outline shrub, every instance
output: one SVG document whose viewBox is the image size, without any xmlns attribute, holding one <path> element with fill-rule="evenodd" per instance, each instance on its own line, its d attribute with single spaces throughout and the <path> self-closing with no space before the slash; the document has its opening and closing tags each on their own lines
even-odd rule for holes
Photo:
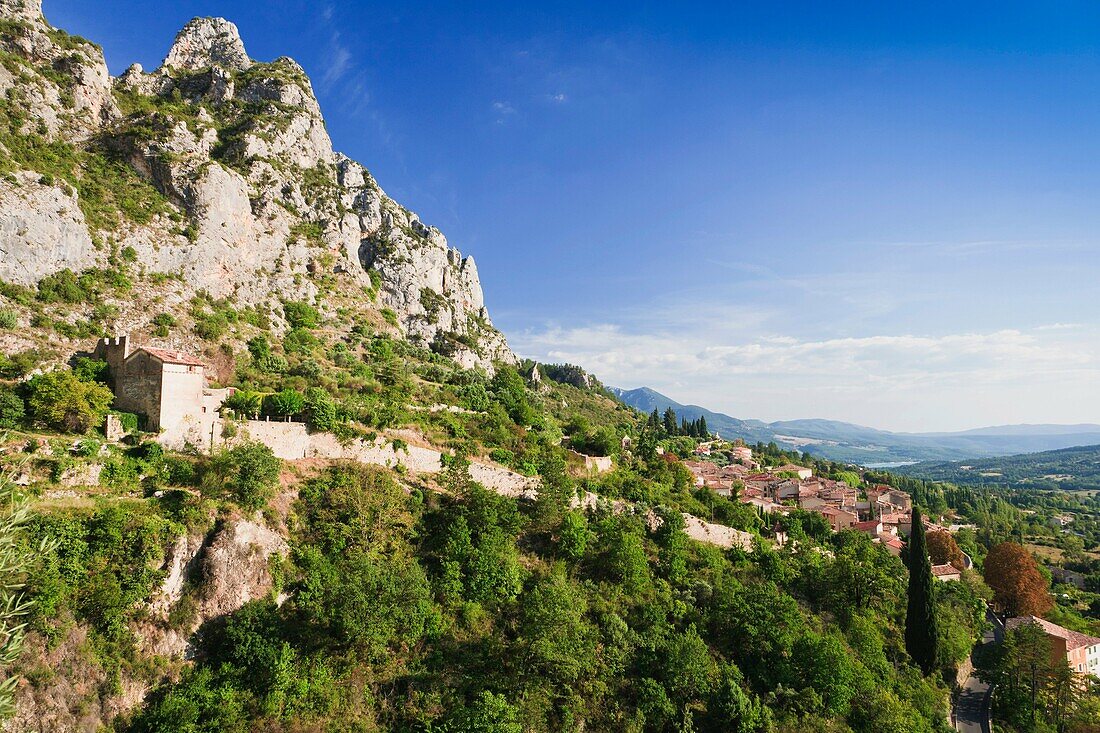
<svg viewBox="0 0 1100 733">
<path fill-rule="evenodd" d="M 159 337 L 166 337 L 169 333 L 169 329 L 177 325 L 177 320 L 173 315 L 163 312 L 156 315 L 152 320 L 152 324 L 154 327 L 154 333 Z"/>
<path fill-rule="evenodd" d="M 271 356 L 271 347 L 266 337 L 261 335 L 251 338 L 247 343 L 247 349 L 254 360 L 260 360 Z"/>
<path fill-rule="evenodd" d="M 283 307 L 285 317 L 292 329 L 302 328 L 307 329 L 317 328 L 320 324 L 321 317 L 319 311 L 315 308 L 304 302 L 286 302 Z"/>
<path fill-rule="evenodd" d="M 267 396 L 264 400 L 264 410 L 270 414 L 288 418 L 300 414 L 305 406 L 304 396 L 296 390 L 290 389 L 285 389 L 277 393 Z"/>
<path fill-rule="evenodd" d="M 202 313 L 196 317 L 194 328 L 195 333 L 202 339 L 214 341 L 219 339 L 228 331 L 229 323 L 227 316 L 221 312 L 215 312 L 211 313 Z"/>
<path fill-rule="evenodd" d="M 108 383 L 109 371 L 108 365 L 106 361 L 84 357 L 78 357 L 75 362 L 72 369 L 74 375 L 80 380 L 86 382 L 93 382 L 104 384 Z"/>
<path fill-rule="evenodd" d="M 221 407 L 231 410 L 236 416 L 248 419 L 257 417 L 261 409 L 263 400 L 262 396 L 258 393 L 245 390 L 238 390 L 226 398 L 222 403 Z"/>
<path fill-rule="evenodd" d="M 7 308 L 0 308 L 0 328 L 7 329 L 12 329 L 16 327 L 18 323 L 17 315 L 14 310 Z"/>
<path fill-rule="evenodd" d="M 81 286 L 75 273 L 70 269 L 66 268 L 58 272 L 45 276 L 38 284 L 38 298 L 45 302 L 79 303 L 84 301 L 90 296 Z"/>
<path fill-rule="evenodd" d="M 123 429 L 126 433 L 133 433 L 137 431 L 139 426 L 139 420 L 137 415 L 133 413 L 117 411 L 112 410 L 111 413 L 117 416 Z"/>
<path fill-rule="evenodd" d="M 312 349 L 319 344 L 318 339 L 308 330 L 304 328 L 295 328 L 286 334 L 283 340 L 283 345 L 284 349 L 288 354 L 292 354 L 296 353 L 305 354 L 311 353 Z"/>
<path fill-rule="evenodd" d="M 21 396 L 14 390 L 8 387 L 0 387 L 0 428 L 15 428 L 21 425 L 25 417 L 25 404 Z"/>
<path fill-rule="evenodd" d="M 278 374 L 287 372 L 289 366 L 286 358 L 277 354 L 269 354 L 260 358 L 255 361 L 255 367 L 262 372 L 272 374 Z"/>
<path fill-rule="evenodd" d="M 304 402 L 307 415 L 307 420 L 311 428 L 321 431 L 331 431 L 335 428 L 338 421 L 336 405 L 332 397 L 325 390 L 315 387 L 311 387 L 306 390 L 304 397 Z"/>
<path fill-rule="evenodd" d="M 46 356 L 37 350 L 30 349 L 9 356 L 0 353 L 0 376 L 11 379 L 18 379 L 24 377 L 40 365 Z"/>
<path fill-rule="evenodd" d="M 108 388 L 96 383 L 80 381 L 71 371 L 56 370 L 35 376 L 28 383 L 28 407 L 33 420 L 37 425 L 49 427 L 63 431 L 82 433 L 102 422 L 114 396 Z"/>
<path fill-rule="evenodd" d="M 494 448 L 489 453 L 489 458 L 496 462 L 507 466 L 513 464 L 515 460 L 515 455 L 513 451 L 501 448 Z"/>
<path fill-rule="evenodd" d="M 229 493 L 241 507 L 250 510 L 262 509 L 274 494 L 282 462 L 275 457 L 270 448 L 260 443 L 253 442 L 237 446 L 216 455 L 211 460 L 203 481 L 203 489 Z"/>
</svg>

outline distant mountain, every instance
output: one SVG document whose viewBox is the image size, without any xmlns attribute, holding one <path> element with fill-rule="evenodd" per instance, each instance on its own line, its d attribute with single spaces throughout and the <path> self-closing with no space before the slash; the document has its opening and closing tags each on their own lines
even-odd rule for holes
<svg viewBox="0 0 1100 733">
<path fill-rule="evenodd" d="M 1027 454 L 977 460 L 949 462 L 923 462 L 897 469 L 901 473 L 921 478 L 950 482 L 962 485 L 996 485 L 1022 488 L 1075 490 L 1076 489 L 1100 489 L 1100 444 Z"/>
<path fill-rule="evenodd" d="M 837 421 L 821 419 L 803 419 L 772 422 L 739 419 L 695 405 L 684 405 L 647 387 L 629 390 L 611 388 L 623 402 L 644 412 L 663 411 L 670 406 L 679 414 L 691 420 L 704 416 L 710 429 L 726 437 L 740 437 L 751 443 L 773 441 L 786 448 L 802 450 L 832 460 L 869 465 L 892 464 L 926 461 L 950 461 L 996 457 L 1100 444 L 1100 425 L 1015 425 L 988 427 L 950 433 L 898 433 Z"/>
</svg>

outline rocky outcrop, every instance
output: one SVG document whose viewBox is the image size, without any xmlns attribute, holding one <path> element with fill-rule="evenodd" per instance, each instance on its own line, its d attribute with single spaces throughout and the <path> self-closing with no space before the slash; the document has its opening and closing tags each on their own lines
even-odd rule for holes
<svg viewBox="0 0 1100 733">
<path fill-rule="evenodd" d="M 0 64 L 0 96 L 24 111 L 21 129 L 54 138 L 83 141 L 117 116 L 118 111 L 113 99 L 111 79 L 101 49 L 88 41 L 50 27 L 41 14 L 41 0 L 0 0 L 0 17 L 9 20 L 0 34 L 0 48 L 10 54 L 4 64 Z"/>
<path fill-rule="evenodd" d="M 491 325 L 474 260 L 450 246 L 443 234 L 388 197 L 364 166 L 334 151 L 313 89 L 303 68 L 288 57 L 265 63 L 251 60 L 234 24 L 222 18 L 195 18 L 181 30 L 160 67 L 149 74 L 136 64 L 112 82 L 97 46 L 48 27 L 35 0 L 0 0 L 5 15 L 18 18 L 14 31 L 0 36 L 0 49 L 24 58 L 31 84 L 0 65 L 0 89 L 29 120 L 41 120 L 46 134 L 82 148 L 94 145 L 94 155 L 122 161 L 166 198 L 166 210 L 138 221 L 125 220 L 113 232 L 94 231 L 81 212 L 81 191 L 29 169 L 0 184 L 0 278 L 28 286 L 63 267 L 78 270 L 106 262 L 107 252 L 96 240 L 112 240 L 119 248 L 132 247 L 144 271 L 174 274 L 191 290 L 234 299 L 244 305 L 273 305 L 282 299 L 313 300 L 320 277 L 340 277 L 342 292 L 377 293 L 377 303 L 364 300 L 363 308 L 392 308 L 402 332 L 409 338 L 445 353 L 464 365 L 491 368 L 495 360 L 514 361 L 503 335 Z"/>
<path fill-rule="evenodd" d="M 196 71 L 217 65 L 229 69 L 243 70 L 248 68 L 251 64 L 237 29 L 234 24 L 222 18 L 195 18 L 186 24 L 177 35 L 175 40 L 162 66 L 172 69 Z"/>
<path fill-rule="evenodd" d="M 191 657 L 191 637 L 203 624 L 236 611 L 247 602 L 266 597 L 273 588 L 269 559 L 274 555 L 285 556 L 290 548 L 280 535 L 262 524 L 242 518 L 225 521 L 208 539 L 196 534 L 179 537 L 167 554 L 164 566 L 165 580 L 149 605 L 149 621 L 140 625 L 136 632 L 143 651 L 173 659 L 182 659 Z M 170 615 L 188 593 L 194 608 L 189 617 L 175 624 L 169 623 Z"/>
<path fill-rule="evenodd" d="M 20 284 L 32 284 L 46 275 L 66 267 L 80 270 L 96 265 L 101 255 L 94 246 L 74 191 L 43 182 L 39 174 L 25 170 L 7 178 L 0 177 L 0 279 Z"/>
</svg>

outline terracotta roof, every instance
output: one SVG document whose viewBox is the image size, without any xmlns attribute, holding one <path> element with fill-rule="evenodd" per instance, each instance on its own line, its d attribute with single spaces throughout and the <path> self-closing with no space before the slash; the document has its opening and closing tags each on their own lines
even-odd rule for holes
<svg viewBox="0 0 1100 733">
<path fill-rule="evenodd" d="M 1087 647 L 1100 644 L 1100 638 L 1093 637 L 1073 630 L 1067 629 L 1041 618 L 1033 616 L 1010 618 L 1005 626 L 1009 629 L 1015 629 L 1022 625 L 1029 623 L 1038 625 L 1047 634 L 1065 639 L 1067 644 L 1067 652 L 1083 647 Z"/>
<path fill-rule="evenodd" d="M 868 521 L 859 522 L 854 525 L 855 529 L 866 532 L 869 531 L 876 530 L 881 523 L 877 520 L 870 520 Z"/>
<path fill-rule="evenodd" d="M 937 577 L 951 575 L 960 575 L 962 571 L 955 567 L 951 563 L 946 564 L 932 565 L 931 568 L 932 575 Z"/>
<path fill-rule="evenodd" d="M 141 347 L 137 351 L 144 351 L 159 360 L 165 363 L 204 367 L 204 363 L 196 358 L 179 352 L 147 347 Z"/>
</svg>

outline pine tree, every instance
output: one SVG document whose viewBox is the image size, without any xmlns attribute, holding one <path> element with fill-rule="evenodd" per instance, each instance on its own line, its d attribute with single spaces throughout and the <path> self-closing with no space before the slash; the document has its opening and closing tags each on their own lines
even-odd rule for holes
<svg viewBox="0 0 1100 733">
<path fill-rule="evenodd" d="M 687 417 L 681 417 L 679 432 L 680 435 L 693 435 L 693 433 L 686 418 Z"/>
<path fill-rule="evenodd" d="M 667 436 L 675 436 L 677 433 L 676 413 L 670 405 L 665 411 L 663 417 L 663 425 L 664 431 Z"/>
<path fill-rule="evenodd" d="M 661 426 L 661 421 L 658 410 L 655 406 L 652 412 L 649 417 L 648 422 L 648 427 L 654 430 L 659 430 Z"/>
<path fill-rule="evenodd" d="M 933 580 L 926 544 L 925 531 L 919 509 L 914 507 L 912 513 L 912 528 L 907 548 L 908 554 L 907 563 L 909 570 L 907 616 L 905 631 L 905 643 L 907 652 L 926 676 L 934 670 L 938 654 L 938 640 Z"/>
</svg>

